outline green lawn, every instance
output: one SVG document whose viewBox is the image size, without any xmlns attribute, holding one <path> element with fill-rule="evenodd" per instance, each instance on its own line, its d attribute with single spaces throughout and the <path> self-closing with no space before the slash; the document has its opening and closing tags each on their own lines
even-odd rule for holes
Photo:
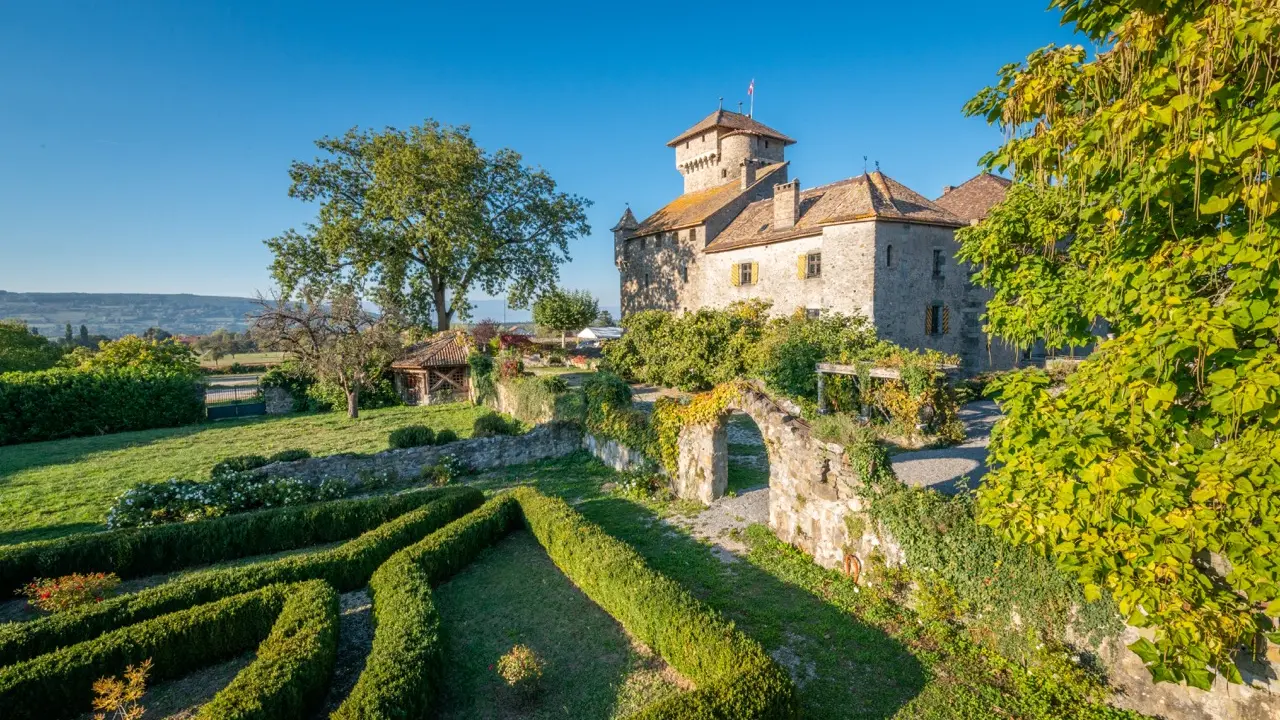
<svg viewBox="0 0 1280 720">
<path fill-rule="evenodd" d="M 448 645 L 442 704 L 439 716 L 443 720 L 518 718 L 608 718 L 629 715 L 658 697 L 680 691 L 664 674 L 665 665 L 637 651 L 619 624 L 583 594 L 557 569 L 535 538 L 527 532 L 516 532 L 499 542 L 435 593 Z M 539 695 L 524 708 L 513 701 L 493 666 L 515 643 L 527 645 L 546 663 Z"/>
<path fill-rule="evenodd" d="M 285 449 L 302 448 L 317 456 L 345 452 L 376 452 L 387 449 L 387 435 L 391 429 L 411 424 L 426 424 L 437 430 L 451 428 L 462 438 L 470 436 L 474 420 L 486 410 L 463 403 L 428 407 L 401 407 L 362 411 L 360 420 L 350 421 L 343 412 L 235 419 L 197 425 L 0 447 L 0 544 L 54 537 L 80 531 L 100 529 L 109 506 L 117 495 L 138 482 L 156 482 L 174 478 L 205 479 L 214 463 L 231 456 L 247 454 L 268 455 Z"/>
<path fill-rule="evenodd" d="M 971 642 L 965 630 L 947 621 L 918 616 L 902 598 L 860 588 L 840 574 L 817 567 L 810 558 L 777 540 L 764 525 L 753 525 L 743 538 L 751 551 L 743 561 L 726 562 L 682 529 L 662 522 L 661 517 L 678 509 L 673 504 L 641 503 L 599 491 L 617 475 L 584 453 L 482 476 L 474 482 L 489 490 L 527 482 L 563 497 L 609 533 L 631 544 L 649 563 L 725 615 L 758 641 L 790 671 L 798 686 L 803 717 L 880 720 L 887 718 L 918 719 L 1116 720 L 1137 717 L 1090 703 L 1084 693 L 1096 688 L 1068 663 L 1052 672 L 1029 673 Z"/>
</svg>

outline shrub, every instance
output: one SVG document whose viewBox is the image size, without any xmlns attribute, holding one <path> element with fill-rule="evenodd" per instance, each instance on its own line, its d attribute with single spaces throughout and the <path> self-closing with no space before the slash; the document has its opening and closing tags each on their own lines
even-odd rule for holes
<svg viewBox="0 0 1280 720">
<path fill-rule="evenodd" d="M 390 447 L 401 449 L 424 446 L 433 444 L 435 440 L 435 433 L 431 428 L 423 425 L 410 425 L 393 430 L 389 435 L 388 440 Z"/>
<path fill-rule="evenodd" d="M 23 588 L 21 594 L 27 597 L 30 604 L 40 610 L 48 612 L 58 612 L 101 601 L 113 594 L 121 580 L 115 573 L 74 573 L 56 578 L 37 578 Z"/>
<path fill-rule="evenodd" d="M 531 648 L 522 644 L 516 644 L 507 653 L 500 657 L 496 665 L 496 671 L 516 697 L 518 702 L 525 703 L 532 699 L 539 689 L 545 663 Z"/>
<path fill-rule="evenodd" d="M 518 428 L 511 422 L 497 413 L 488 413 L 477 418 L 474 422 L 472 436 L 477 438 L 504 435 L 513 435 L 518 433 Z"/>
<path fill-rule="evenodd" d="M 210 477 L 215 478 L 225 474 L 247 472 L 264 466 L 272 462 L 267 458 L 260 455 L 243 455 L 230 457 L 215 464 L 210 471 Z"/>
<path fill-rule="evenodd" d="M 441 429 L 436 435 L 435 440 L 435 445 L 442 445 L 457 441 L 459 439 L 457 433 L 451 429 Z"/>
<path fill-rule="evenodd" d="M 422 480 L 434 486 L 439 487 L 451 484 L 455 479 L 470 472 L 470 469 L 453 454 L 446 453 L 440 456 L 434 464 L 423 468 L 420 474 Z"/>
<path fill-rule="evenodd" d="M 499 360 L 497 368 L 498 379 L 505 380 L 521 377 L 524 371 L 524 366 L 522 361 L 518 355 L 506 354 Z"/>
<path fill-rule="evenodd" d="M 288 360 L 267 370 L 260 378 L 259 385 L 263 388 L 280 388 L 288 392 L 293 401 L 293 410 L 298 411 L 312 410 L 317 409 L 309 399 L 309 390 L 316 380 L 313 374 L 304 366 L 293 360 Z"/>
<path fill-rule="evenodd" d="M 255 473 L 224 470 L 206 482 L 172 480 L 162 483 L 144 483 L 135 486 L 119 496 L 109 511 L 106 523 L 109 529 L 143 527 L 172 522 L 182 522 L 229 515 L 259 509 L 296 505 L 342 498 L 352 489 L 342 480 L 326 480 L 316 485 L 297 478 L 272 476 Z"/>
<path fill-rule="evenodd" d="M 74 572 L 107 571 L 129 579 L 188 567 L 348 539 L 441 497 L 440 491 L 422 490 L 392 496 L 338 501 L 260 511 L 190 523 L 108 531 L 0 547 L 0 594 L 10 594 L 36 576 L 57 576 Z"/>
<path fill-rule="evenodd" d="M 588 415 L 602 411 L 603 408 L 610 407 L 617 409 L 630 408 L 632 401 L 632 392 L 630 386 L 620 377 L 611 372 L 602 371 L 591 375 L 583 382 L 583 389 L 587 401 Z"/>
<path fill-rule="evenodd" d="M 437 494 L 435 500 L 392 519 L 350 541 L 329 550 L 290 556 L 276 560 L 197 573 L 156 587 L 32 621 L 0 625 L 0 667 L 91 638 L 114 629 L 273 584 L 322 579 L 342 593 L 364 586 L 375 569 L 397 550 L 482 504 L 483 493 L 470 487 L 425 491 Z"/>
<path fill-rule="evenodd" d="M 148 659 L 139 664 L 127 666 L 122 679 L 111 677 L 98 679 L 93 686 L 94 695 L 93 708 L 96 712 L 94 720 L 140 720 L 145 712 L 145 708 L 139 704 L 146 691 L 146 680 L 152 668 L 152 661 Z"/>
<path fill-rule="evenodd" d="M 337 623 L 337 598 L 332 588 L 319 581 L 289 585 L 274 585 L 130 625 L 87 641 L 0 669 L 0 701 L 9 716 L 15 719 L 65 717 L 90 708 L 92 682 L 104 672 L 115 673 L 135 663 L 153 659 L 158 680 L 180 677 L 193 669 L 236 656 L 262 643 L 256 660 L 195 716 L 199 718 L 265 718 L 280 717 L 261 711 L 288 707 L 305 696 L 317 697 L 332 667 L 336 651 Z"/>
<path fill-rule="evenodd" d="M 275 453 L 268 458 L 268 464 L 279 462 L 292 462 L 310 458 L 311 454 L 308 450 L 302 449 L 288 449 Z"/>
<path fill-rule="evenodd" d="M 197 375 L 168 374 L 133 368 L 92 370 L 53 368 L 45 371 L 0 374 L 0 445 L 200 423 L 205 418 L 204 387 Z"/>
<path fill-rule="evenodd" d="M 471 380 L 474 391 L 476 402 L 482 404 L 494 397 L 496 376 L 494 358 L 487 354 L 478 352 L 471 352 L 468 357 L 468 362 Z"/>
<path fill-rule="evenodd" d="M 617 491 L 624 496 L 642 500 L 649 499 L 660 493 L 667 486 L 662 477 L 653 471 L 637 470 L 629 470 L 619 473 L 616 483 Z"/>
<path fill-rule="evenodd" d="M 538 378 L 537 381 L 545 390 L 553 394 L 559 394 L 569 391 L 569 387 L 566 381 L 558 376 L 550 375 Z"/>
</svg>

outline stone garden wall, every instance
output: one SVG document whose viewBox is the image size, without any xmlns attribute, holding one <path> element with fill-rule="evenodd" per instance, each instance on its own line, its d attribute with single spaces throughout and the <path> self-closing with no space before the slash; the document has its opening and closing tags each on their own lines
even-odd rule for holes
<svg viewBox="0 0 1280 720">
<path fill-rule="evenodd" d="M 386 451 L 372 455 L 334 455 L 284 463 L 274 463 L 263 467 L 268 475 L 297 477 L 314 483 L 330 477 L 352 481 L 358 480 L 362 474 L 394 473 L 399 478 L 416 477 L 424 467 L 434 465 L 444 454 L 451 454 L 469 468 L 481 470 L 527 463 L 567 455 L 582 448 L 582 431 L 574 425 L 565 423 L 552 423 L 539 426 L 524 435 L 487 437 L 456 441 L 448 444 Z"/>
<path fill-rule="evenodd" d="M 590 433 L 584 433 L 582 447 L 606 465 L 617 472 L 636 471 L 652 471 L 657 472 L 655 463 L 643 454 L 614 440 L 599 438 Z"/>
</svg>

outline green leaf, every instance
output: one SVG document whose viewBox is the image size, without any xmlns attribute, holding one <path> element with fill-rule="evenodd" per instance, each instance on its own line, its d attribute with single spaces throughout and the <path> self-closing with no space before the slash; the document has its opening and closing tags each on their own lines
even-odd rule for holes
<svg viewBox="0 0 1280 720">
<path fill-rule="evenodd" d="M 1085 584 L 1083 589 L 1085 597 L 1088 602 L 1095 602 L 1101 598 L 1101 592 L 1099 587 L 1095 584 L 1089 583 L 1090 584 Z"/>
<path fill-rule="evenodd" d="M 1184 672 L 1187 684 L 1205 691 L 1211 690 L 1214 674 L 1205 669 L 1188 669 Z"/>
<path fill-rule="evenodd" d="M 1232 205 L 1234 198 L 1230 197 L 1214 196 L 1202 201 L 1199 208 L 1202 215 L 1209 215 L 1221 213 Z"/>
<path fill-rule="evenodd" d="M 1160 659 L 1161 655 L 1159 651 L 1154 644 L 1144 638 L 1141 638 L 1127 647 L 1142 659 L 1144 663 L 1149 665 L 1155 663 Z"/>
</svg>

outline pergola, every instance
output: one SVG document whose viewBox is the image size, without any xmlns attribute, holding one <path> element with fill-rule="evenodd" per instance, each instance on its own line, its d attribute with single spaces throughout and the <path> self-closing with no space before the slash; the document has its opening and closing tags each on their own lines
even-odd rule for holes
<svg viewBox="0 0 1280 720">
<path fill-rule="evenodd" d="M 866 365 L 829 363 L 824 362 L 816 364 L 815 369 L 817 374 L 818 392 L 818 414 L 827 414 L 824 389 L 824 379 L 826 375 L 840 375 L 851 376 L 859 379 L 865 375 L 869 378 L 895 380 L 901 379 L 901 374 L 898 368 Z M 959 371 L 960 366 L 952 364 L 935 365 L 934 369 L 950 374 Z"/>
</svg>

